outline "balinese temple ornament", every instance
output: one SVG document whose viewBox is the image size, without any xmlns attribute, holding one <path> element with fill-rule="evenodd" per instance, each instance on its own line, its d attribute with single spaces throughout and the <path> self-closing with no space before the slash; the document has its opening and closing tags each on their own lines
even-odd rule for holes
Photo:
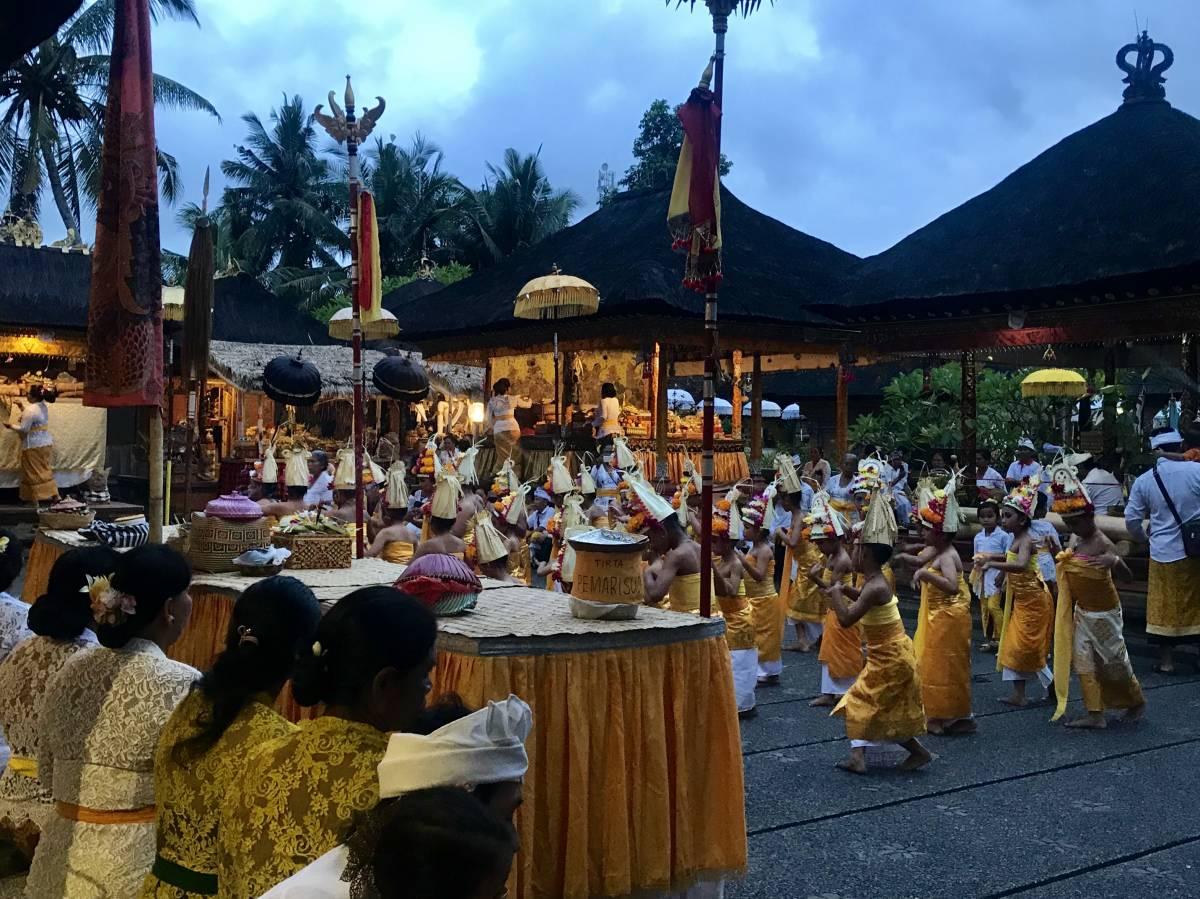
<svg viewBox="0 0 1200 899">
<path fill-rule="evenodd" d="M 1174 58 L 1173 52 L 1167 45 L 1155 42 L 1148 35 L 1148 31 L 1142 31 L 1134 43 L 1124 45 L 1117 53 L 1116 64 L 1127 75 L 1122 81 L 1128 85 L 1123 93 L 1125 104 L 1150 101 L 1165 102 L 1164 73 L 1173 64 Z M 1135 51 L 1137 55 L 1133 66 L 1126 58 Z M 1162 54 L 1159 63 L 1154 62 L 1156 54 Z"/>
</svg>

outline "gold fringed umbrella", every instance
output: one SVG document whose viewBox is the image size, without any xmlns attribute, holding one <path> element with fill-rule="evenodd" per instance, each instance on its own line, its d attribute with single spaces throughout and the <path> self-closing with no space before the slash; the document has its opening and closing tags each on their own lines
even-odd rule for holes
<svg viewBox="0 0 1200 899">
<path fill-rule="evenodd" d="M 364 318 L 361 322 L 363 340 L 387 339 L 399 333 L 400 329 L 397 318 L 384 308 L 379 319 L 369 321 Z M 348 306 L 337 311 L 329 320 L 328 332 L 332 339 L 350 341 L 353 337 L 353 310 Z"/>
<path fill-rule="evenodd" d="M 1063 397 L 1075 400 L 1087 393 L 1087 383 L 1085 378 L 1076 372 L 1064 369 L 1042 369 L 1033 372 L 1023 379 L 1021 386 L 1022 396 L 1026 398 L 1037 397 Z"/>
<path fill-rule="evenodd" d="M 597 288 L 585 280 L 572 276 L 563 274 L 555 264 L 551 274 L 533 279 L 523 286 L 516 297 L 513 317 L 527 319 L 557 319 L 596 314 L 601 300 Z"/>
</svg>

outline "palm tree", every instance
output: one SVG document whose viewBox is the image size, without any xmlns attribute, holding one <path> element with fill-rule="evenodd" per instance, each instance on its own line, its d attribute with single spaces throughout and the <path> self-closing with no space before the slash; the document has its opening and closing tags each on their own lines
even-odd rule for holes
<svg viewBox="0 0 1200 899">
<path fill-rule="evenodd" d="M 463 191 L 457 178 L 442 170 L 443 152 L 436 144 L 416 133 L 407 149 L 397 146 L 392 137 L 386 144 L 380 138 L 368 153 L 364 174 L 366 184 L 374 196 L 379 227 L 381 266 L 384 276 L 398 276 L 415 270 L 431 243 L 435 247 L 442 247 L 449 241 Z"/>
<path fill-rule="evenodd" d="M 555 190 L 546 176 L 540 161 L 540 148 L 536 153 L 524 155 L 509 147 L 505 152 L 503 164 L 498 167 L 488 163 L 489 178 L 479 190 L 465 190 L 461 206 L 464 219 L 460 237 L 466 261 L 477 269 L 486 267 L 522 247 L 533 245 L 566 226 L 580 203 L 579 196 L 569 190 Z"/>
<path fill-rule="evenodd" d="M 82 209 L 93 206 L 99 189 L 100 152 L 104 127 L 110 59 L 106 52 L 111 42 L 115 13 L 115 0 L 98 0 L 70 20 L 57 35 L 43 42 L 0 76 L 0 104 L 6 104 L 0 119 L 0 186 L 7 179 L 12 211 L 25 218 L 36 218 L 43 183 L 48 182 L 63 225 L 78 235 Z M 211 102 L 177 82 L 156 74 L 153 85 L 155 102 L 169 108 L 200 110 L 220 118 Z M 151 11 L 156 21 L 163 16 L 198 23 L 193 0 L 151 0 Z M 172 155 L 159 151 L 160 186 L 165 199 L 171 203 L 179 194 L 178 167 Z"/>
<path fill-rule="evenodd" d="M 234 227 L 233 253 L 256 275 L 272 270 L 297 270 L 338 265 L 337 256 L 348 248 L 347 238 L 337 223 L 345 214 L 344 187 L 333 180 L 329 162 L 316 154 L 317 135 L 300 95 L 292 96 L 270 112 L 272 127 L 269 131 L 256 114 L 248 113 L 242 117 L 248 129 L 246 144 L 236 147 L 237 159 L 222 162 L 222 170 L 231 185 L 225 191 L 221 206 L 238 211 L 239 227 Z"/>
</svg>

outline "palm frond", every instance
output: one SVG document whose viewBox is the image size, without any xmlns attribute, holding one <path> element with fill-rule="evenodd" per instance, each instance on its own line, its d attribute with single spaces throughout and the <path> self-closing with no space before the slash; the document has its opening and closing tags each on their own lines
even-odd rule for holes
<svg viewBox="0 0 1200 899">
<path fill-rule="evenodd" d="M 154 73 L 153 78 L 153 90 L 155 104 L 167 108 L 207 112 L 221 122 L 221 116 L 210 101 L 189 88 L 171 79 Z"/>
<path fill-rule="evenodd" d="M 710 8 L 715 4 L 726 9 L 726 15 L 736 11 L 741 13 L 745 18 L 761 7 L 761 0 L 704 0 L 706 6 Z M 666 5 L 670 6 L 674 1 L 677 9 L 686 4 L 693 11 L 697 0 L 666 0 Z M 775 0 L 770 0 L 772 7 Z"/>
<path fill-rule="evenodd" d="M 161 195 L 168 205 L 173 205 L 181 194 L 182 189 L 178 164 L 174 156 L 157 148 L 156 153 L 159 172 L 159 182 Z"/>
</svg>

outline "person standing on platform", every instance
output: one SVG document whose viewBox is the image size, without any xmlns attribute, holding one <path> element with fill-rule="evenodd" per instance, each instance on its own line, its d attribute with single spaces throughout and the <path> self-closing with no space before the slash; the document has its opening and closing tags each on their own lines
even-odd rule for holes
<svg viewBox="0 0 1200 899">
<path fill-rule="evenodd" d="M 1057 463 L 1050 468 L 1051 490 L 1054 498 L 1052 510 L 1060 516 L 1074 536 L 1068 549 L 1058 555 L 1059 604 L 1056 618 L 1054 659 L 1057 706 L 1052 720 L 1059 720 L 1066 711 L 1071 666 L 1079 677 L 1086 715 L 1067 722 L 1066 727 L 1101 729 L 1106 727 L 1105 708 L 1126 709 L 1125 720 L 1140 720 L 1145 710 L 1145 698 L 1132 669 L 1123 634 L 1123 618 L 1119 595 L 1111 573 L 1118 567 L 1129 573 L 1110 540 L 1096 527 L 1095 509 L 1084 482 L 1080 482 L 1074 469 L 1066 463 Z"/>
<path fill-rule="evenodd" d="M 624 436 L 624 431 L 620 423 L 620 416 L 621 408 L 615 385 L 609 382 L 604 382 L 601 387 L 600 402 L 596 408 L 593 423 L 593 433 L 602 453 L 606 444 L 611 444 L 613 436 Z"/>
<path fill-rule="evenodd" d="M 983 562 L 992 557 L 1003 558 L 1012 542 L 1012 535 L 998 526 L 999 518 L 999 504 L 995 499 L 985 499 L 977 507 L 978 522 L 981 528 L 973 538 L 973 566 L 971 580 L 979 599 L 981 627 L 984 639 L 978 649 L 983 652 L 996 653 L 1003 623 L 1003 600 L 1000 584 L 1000 572 L 990 569 L 984 571 Z"/>
<path fill-rule="evenodd" d="M 783 668 L 781 647 L 785 623 L 784 608 L 776 591 L 774 582 L 775 560 L 763 520 L 772 511 L 773 502 L 769 496 L 760 494 L 750 501 L 742 512 L 743 521 L 750 544 L 747 551 L 738 553 L 743 565 L 745 592 L 753 608 L 758 656 L 758 685 L 778 686 Z"/>
<path fill-rule="evenodd" d="M 1004 681 L 1012 683 L 1012 693 L 998 701 L 1021 708 L 1026 705 L 1026 681 L 1037 678 L 1048 693 L 1053 683 L 1053 673 L 1047 664 L 1052 642 L 1054 611 L 1054 601 L 1040 575 L 1037 563 L 1037 550 L 1029 531 L 1039 491 L 1035 481 L 1022 483 L 1007 496 L 1001 508 L 1001 526 L 1013 536 L 1013 541 L 1003 560 L 992 558 L 983 562 L 984 571 L 995 570 L 1006 575 L 1006 597 L 997 669 L 1002 671 Z"/>
<path fill-rule="evenodd" d="M 822 556 L 805 574 L 808 580 L 828 596 L 826 588 L 838 583 L 854 592 L 854 567 L 844 541 L 848 527 L 841 515 L 830 507 L 827 496 L 822 490 L 814 498 L 812 512 L 805 519 L 805 537 L 816 545 Z M 854 682 L 863 666 L 862 629 L 855 623 L 845 627 L 831 606 L 825 616 L 819 659 L 821 667 L 820 695 L 808 704 L 813 707 L 833 707 Z"/>
<path fill-rule="evenodd" d="M 1144 541 L 1148 535 L 1150 556 L 1146 609 L 1147 633 L 1151 641 L 1159 645 L 1159 660 L 1155 670 L 1165 674 L 1175 673 L 1174 650 L 1177 645 L 1200 642 L 1200 548 L 1185 541 L 1184 529 L 1200 515 L 1200 465 L 1193 462 L 1159 459 L 1151 469 L 1138 477 L 1132 486 L 1125 511 L 1125 520 L 1128 531 L 1135 540 Z M 1164 453 L 1182 453 L 1183 437 L 1178 431 L 1163 429 L 1151 436 L 1151 448 Z M 1143 526 L 1149 517 L 1148 532 Z"/>
<path fill-rule="evenodd" d="M 897 767 L 906 772 L 923 768 L 933 757 L 917 738 L 925 732 L 925 714 L 912 640 L 906 635 L 895 595 L 881 569 L 890 558 L 895 531 L 894 519 L 889 526 L 884 515 L 872 514 L 863 522 L 860 541 L 854 544 L 854 564 L 863 577 L 862 589 L 854 590 L 837 580 L 826 589 L 831 609 L 843 631 L 851 632 L 860 629 L 868 648 L 866 666 L 835 706 L 831 715 L 843 717 L 851 747 L 849 758 L 837 765 L 842 770 L 856 774 L 867 773 L 866 749 L 897 743 L 909 754 Z"/>
<path fill-rule="evenodd" d="M 511 381 L 507 378 L 500 378 L 493 386 L 493 395 L 488 401 L 486 413 L 486 428 L 492 432 L 496 453 L 496 462 L 500 464 L 509 459 L 516 459 L 519 455 L 518 442 L 520 435 L 520 427 L 515 417 L 515 408 L 529 408 L 533 403 L 527 398 L 510 397 Z"/>
<path fill-rule="evenodd" d="M 639 475 L 631 477 L 630 517 L 626 527 L 633 533 L 644 533 L 649 537 L 651 551 L 655 559 L 643 572 L 645 604 L 683 612 L 698 613 L 700 606 L 700 545 L 687 535 L 675 509 Z"/>
<path fill-rule="evenodd" d="M 49 430 L 48 401 L 53 402 L 56 395 L 52 389 L 48 391 L 40 384 L 31 384 L 28 390 L 25 405 L 16 407 L 21 411 L 18 423 L 6 425 L 21 436 L 21 450 L 20 455 L 21 473 L 19 495 L 21 500 L 33 503 L 36 507 L 58 500 L 59 494 L 53 471 L 54 440 Z"/>
<path fill-rule="evenodd" d="M 735 485 L 713 511 L 713 591 L 725 623 L 725 638 L 730 651 L 734 693 L 739 717 L 746 718 L 755 715 L 755 690 L 757 682 L 758 658 L 753 607 L 745 595 L 743 565 L 735 545 L 744 538 L 744 528 L 736 501 L 738 492 Z"/>
<path fill-rule="evenodd" d="M 902 554 L 895 557 L 896 561 L 914 566 L 913 587 L 920 590 L 921 600 L 914 642 L 914 648 L 921 675 L 922 700 L 926 715 L 928 732 L 935 735 L 975 733 L 976 726 L 971 703 L 971 594 L 964 578 L 961 559 L 953 543 L 960 524 L 959 508 L 955 496 L 957 478 L 953 475 L 943 490 L 933 490 L 929 484 L 918 493 L 918 516 L 927 548 L 915 556 Z"/>
</svg>

